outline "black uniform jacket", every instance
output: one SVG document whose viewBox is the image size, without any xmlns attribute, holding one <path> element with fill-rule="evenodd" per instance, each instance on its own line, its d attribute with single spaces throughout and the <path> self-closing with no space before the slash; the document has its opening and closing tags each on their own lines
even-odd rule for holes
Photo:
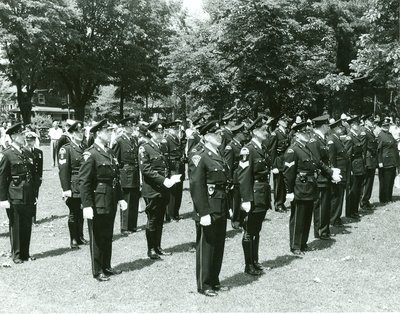
<svg viewBox="0 0 400 314">
<path fill-rule="evenodd" d="M 332 134 L 332 135 L 328 137 L 329 157 L 332 167 L 340 169 L 342 178 L 340 183 L 345 183 L 346 181 L 349 165 L 349 159 L 346 148 L 345 148 L 344 144 L 336 134 Z"/>
<path fill-rule="evenodd" d="M 278 128 L 273 132 L 272 132 L 270 137 L 269 144 L 269 149 L 272 162 L 272 168 L 276 168 L 280 170 L 278 171 L 283 171 L 284 167 L 284 162 L 283 155 L 289 146 L 290 144 L 290 140 L 287 133 L 285 133 L 279 128 Z"/>
<path fill-rule="evenodd" d="M 167 155 L 165 154 L 163 145 L 157 145 L 152 139 L 148 142 L 143 144 L 139 147 L 139 154 L 140 168 L 142 175 L 143 182 L 142 185 L 142 196 L 146 198 L 153 198 L 164 197 L 168 194 L 168 190 L 163 184 L 165 178 L 169 176 L 168 161 Z"/>
<path fill-rule="evenodd" d="M 311 136 L 310 141 L 306 144 L 313 154 L 315 159 L 317 159 L 321 165 L 322 163 L 327 167 L 331 166 L 330 165 L 329 150 L 327 141 L 319 134 L 314 132 Z M 331 180 L 330 175 L 332 174 L 324 171 L 319 171 L 317 182 L 318 186 L 323 187 L 329 186 Z"/>
<path fill-rule="evenodd" d="M 365 166 L 364 155 L 366 141 L 365 140 L 365 132 L 361 132 L 359 136 L 350 130 L 349 135 L 351 139 L 348 144 L 348 154 L 350 158 L 351 164 L 351 171 L 353 175 L 361 176 L 365 174 Z"/>
<path fill-rule="evenodd" d="M 284 178 L 286 187 L 288 193 L 294 193 L 294 200 L 314 200 L 318 197 L 317 188 L 317 166 L 315 158 L 309 149 L 304 145 L 296 141 L 293 145 L 290 146 L 284 156 Z"/>
<path fill-rule="evenodd" d="M 230 175 L 233 179 L 234 183 L 238 183 L 236 177 L 235 179 L 234 173 L 237 168 L 239 164 L 240 157 L 240 153 L 242 146 L 236 139 L 234 139 L 228 143 L 225 147 L 223 156 L 228 166 L 230 171 Z"/>
<path fill-rule="evenodd" d="M 397 143 L 390 132 L 383 130 L 378 134 L 378 163 L 382 163 L 384 168 L 399 167 L 399 154 L 397 148 Z"/>
<path fill-rule="evenodd" d="M 82 156 L 85 148 L 83 144 L 80 146 L 73 142 L 71 142 L 60 148 L 58 155 L 58 159 L 59 175 L 61 186 L 63 191 L 71 190 L 72 198 L 80 198 L 79 175 L 79 171 L 83 160 Z"/>
<path fill-rule="evenodd" d="M 33 159 L 24 148 L 20 151 L 11 145 L 0 153 L 0 201 L 8 201 L 12 204 L 19 205 L 31 205 L 35 203 L 35 186 L 33 178 L 34 166 Z"/>
<path fill-rule="evenodd" d="M 82 208 L 91 207 L 95 210 L 95 214 L 109 214 L 115 212 L 117 207 L 117 202 L 122 199 L 122 192 L 119 180 L 119 169 L 118 162 L 112 150 L 106 148 L 106 151 L 95 143 L 83 153 L 83 159 L 79 174 L 80 193 L 82 202 Z"/>
<path fill-rule="evenodd" d="M 266 152 L 262 149 L 253 141 L 243 147 L 240 152 L 240 160 L 237 170 L 237 175 L 239 183 L 242 202 L 252 202 L 251 211 L 256 212 L 261 212 L 266 211 L 271 208 L 271 199 L 270 197 L 271 193 L 269 185 L 270 159 Z"/>
<path fill-rule="evenodd" d="M 33 160 L 33 179 L 35 187 L 35 190 L 37 193 L 42 183 L 43 169 L 43 151 L 35 147 L 34 146 L 33 151 L 27 148 L 26 149 L 28 152 L 28 156 L 31 156 Z"/>
<path fill-rule="evenodd" d="M 138 155 L 139 146 L 136 138 L 130 138 L 125 134 L 124 134 L 117 138 L 113 146 L 114 155 L 115 154 L 119 164 L 120 172 L 121 188 L 138 188 L 140 185 L 139 164 Z"/>
<path fill-rule="evenodd" d="M 197 220 L 201 217 L 209 214 L 214 218 L 226 216 L 227 206 L 226 198 L 227 196 L 227 189 L 230 182 L 229 170 L 222 156 L 213 152 L 205 146 L 203 151 L 200 152 L 193 155 L 189 161 L 191 169 L 190 190 L 196 213 L 195 219 Z"/>
</svg>

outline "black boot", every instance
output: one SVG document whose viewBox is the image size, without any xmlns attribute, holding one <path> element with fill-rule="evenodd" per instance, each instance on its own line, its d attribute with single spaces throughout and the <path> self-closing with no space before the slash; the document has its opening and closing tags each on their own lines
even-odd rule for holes
<svg viewBox="0 0 400 314">
<path fill-rule="evenodd" d="M 253 251 L 253 264 L 256 270 L 263 271 L 264 268 L 263 267 L 259 262 L 259 241 L 260 237 L 259 235 L 255 235 L 253 239 L 253 243 L 252 247 Z"/>
<path fill-rule="evenodd" d="M 155 250 L 158 255 L 163 255 L 168 256 L 172 255 L 172 253 L 164 251 L 161 247 L 161 243 L 162 233 L 162 225 L 160 229 L 159 227 L 155 233 Z"/>
<path fill-rule="evenodd" d="M 160 257 L 157 253 L 154 248 L 154 231 L 149 231 L 151 230 L 146 229 L 146 236 L 148 248 L 148 250 L 147 254 L 150 259 L 160 259 Z"/>
<path fill-rule="evenodd" d="M 89 240 L 88 242 L 84 237 L 83 231 L 84 229 L 84 222 L 82 209 L 80 213 L 80 214 L 77 219 L 78 219 L 77 224 L 77 232 L 78 238 L 77 236 L 77 241 L 79 245 L 85 245 L 89 244 Z"/>
<path fill-rule="evenodd" d="M 260 276 L 261 272 L 254 267 L 253 263 L 252 248 L 252 244 L 251 237 L 245 232 L 243 236 L 242 242 L 243 252 L 244 250 L 245 264 L 246 264 L 244 272 L 250 275 L 255 276 Z"/>
<path fill-rule="evenodd" d="M 70 236 L 70 248 L 73 249 L 79 249 L 79 246 L 77 240 L 77 232 L 76 223 L 74 222 L 70 222 L 69 220 L 68 225 Z"/>
</svg>

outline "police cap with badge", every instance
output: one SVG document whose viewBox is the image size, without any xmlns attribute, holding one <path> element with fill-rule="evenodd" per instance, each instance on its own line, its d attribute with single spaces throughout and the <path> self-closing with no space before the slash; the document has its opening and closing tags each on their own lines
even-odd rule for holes
<svg viewBox="0 0 400 314">
<path fill-rule="evenodd" d="M 157 120 L 153 122 L 147 127 L 148 129 L 148 131 L 152 132 L 163 131 L 163 130 L 165 126 L 165 122 L 161 120 Z"/>
<path fill-rule="evenodd" d="M 336 127 L 340 127 L 344 126 L 342 124 L 342 120 L 341 118 L 335 121 L 332 121 L 329 125 L 331 129 L 335 129 Z"/>
<path fill-rule="evenodd" d="M 31 131 L 28 131 L 24 133 L 25 135 L 25 139 L 28 141 L 33 140 L 31 141 L 35 141 L 38 136 L 35 132 Z"/>
<path fill-rule="evenodd" d="M 80 132 L 82 130 L 83 126 L 83 125 L 82 121 L 76 120 L 78 121 L 76 121 L 68 128 L 68 132 L 70 133 L 75 132 Z"/>
<path fill-rule="evenodd" d="M 360 120 L 360 116 L 355 116 L 347 120 L 348 124 L 350 125 L 355 124 L 359 124 Z"/>
<path fill-rule="evenodd" d="M 180 120 L 176 120 L 165 124 L 165 128 L 179 128 L 182 123 L 182 121 Z"/>
<path fill-rule="evenodd" d="M 112 124 L 109 123 L 107 119 L 103 119 L 95 125 L 91 127 L 90 132 L 94 134 L 99 131 L 103 129 L 112 129 L 114 128 Z"/>
<path fill-rule="evenodd" d="M 313 123 L 315 127 L 319 127 L 326 124 L 327 125 L 329 125 L 329 115 L 321 115 L 323 116 L 319 116 L 313 119 L 312 120 Z"/>
<path fill-rule="evenodd" d="M 134 125 L 134 121 L 136 121 L 136 117 L 134 116 L 131 116 L 124 118 L 118 121 L 117 124 L 122 126 L 126 126 L 129 127 Z"/>
<path fill-rule="evenodd" d="M 21 134 L 25 131 L 24 126 L 22 123 L 16 123 L 6 130 L 6 134 L 10 135 L 10 136 L 14 134 Z"/>
</svg>

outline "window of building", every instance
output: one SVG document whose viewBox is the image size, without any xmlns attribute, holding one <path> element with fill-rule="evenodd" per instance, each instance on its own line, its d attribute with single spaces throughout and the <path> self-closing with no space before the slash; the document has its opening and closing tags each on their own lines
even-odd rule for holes
<svg viewBox="0 0 400 314">
<path fill-rule="evenodd" d="M 38 93 L 38 104 L 43 105 L 45 105 L 45 95 L 41 93 Z"/>
</svg>

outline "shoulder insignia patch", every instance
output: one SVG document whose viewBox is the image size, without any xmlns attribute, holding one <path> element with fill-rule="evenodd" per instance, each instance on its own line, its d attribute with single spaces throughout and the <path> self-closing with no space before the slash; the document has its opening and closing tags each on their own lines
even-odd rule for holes
<svg viewBox="0 0 400 314">
<path fill-rule="evenodd" d="M 231 150 L 233 148 L 229 145 L 228 145 L 224 148 L 227 150 Z"/>
<path fill-rule="evenodd" d="M 140 153 L 144 153 L 145 152 L 145 148 L 142 146 L 140 146 L 138 152 Z"/>
<path fill-rule="evenodd" d="M 246 161 L 241 161 L 239 162 L 239 166 L 243 169 L 247 168 L 249 165 L 249 161 L 248 160 Z"/>
<path fill-rule="evenodd" d="M 167 143 L 167 141 L 164 137 L 161 141 L 163 143 Z"/>
<path fill-rule="evenodd" d="M 91 155 L 91 153 L 87 151 L 83 153 L 83 157 L 86 162 Z"/>
<path fill-rule="evenodd" d="M 315 138 L 311 138 L 309 141 L 309 143 L 312 143 L 316 141 L 316 139 Z"/>
<path fill-rule="evenodd" d="M 195 167 L 197 167 L 201 159 L 201 156 L 200 155 L 196 155 L 192 157 L 192 162 L 194 163 Z"/>
<path fill-rule="evenodd" d="M 249 155 L 249 149 L 247 147 L 243 147 L 240 152 L 240 155 Z"/>
<path fill-rule="evenodd" d="M 333 144 L 335 143 L 331 140 L 329 140 L 328 143 L 328 145 Z"/>
<path fill-rule="evenodd" d="M 276 136 L 276 132 L 272 132 L 271 135 L 272 136 Z"/>
<path fill-rule="evenodd" d="M 360 135 L 365 136 L 366 134 L 366 132 L 362 131 L 360 134 Z"/>
<path fill-rule="evenodd" d="M 295 162 L 293 161 L 291 162 L 285 162 L 285 166 L 289 168 L 295 165 Z"/>
<path fill-rule="evenodd" d="M 195 149 L 194 147 L 191 151 L 191 152 L 196 153 L 197 151 L 196 147 Z"/>
<path fill-rule="evenodd" d="M 61 159 L 65 159 L 66 151 L 66 150 L 63 146 L 59 151 L 60 160 Z"/>
<path fill-rule="evenodd" d="M 287 153 L 294 153 L 294 150 L 290 148 L 287 150 Z"/>
</svg>

